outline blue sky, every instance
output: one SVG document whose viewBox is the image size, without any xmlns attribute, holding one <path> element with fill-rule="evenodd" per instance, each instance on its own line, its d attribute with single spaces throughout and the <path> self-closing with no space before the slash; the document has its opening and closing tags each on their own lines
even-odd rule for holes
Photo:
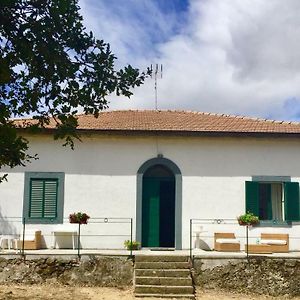
<svg viewBox="0 0 300 300">
<path fill-rule="evenodd" d="M 270 1 L 260 0 L 104 0 L 78 0 L 87 30 L 92 30 L 97 37 L 110 43 L 112 51 L 118 57 L 117 68 L 129 64 L 145 70 L 150 64 L 160 63 L 164 66 L 163 78 L 158 80 L 158 109 L 181 109 L 253 116 L 273 119 L 300 120 L 300 20 L 299 16 L 300 0 L 274 0 Z M 134 96 L 129 100 L 111 95 L 110 100 L 110 109 L 153 109 L 155 104 L 154 97 L 154 81 L 150 79 L 141 87 L 134 90 Z"/>
</svg>

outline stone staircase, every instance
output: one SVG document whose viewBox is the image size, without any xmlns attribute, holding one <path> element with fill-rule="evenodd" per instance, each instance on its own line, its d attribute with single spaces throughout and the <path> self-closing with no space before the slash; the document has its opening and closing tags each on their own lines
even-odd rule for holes
<svg viewBox="0 0 300 300">
<path fill-rule="evenodd" d="M 191 265 L 187 256 L 176 256 L 172 255 L 168 256 L 142 255 L 135 256 L 135 264 L 134 289 L 136 297 L 151 297 L 172 298 L 191 299 L 195 299 L 193 283 L 191 273 Z"/>
</svg>

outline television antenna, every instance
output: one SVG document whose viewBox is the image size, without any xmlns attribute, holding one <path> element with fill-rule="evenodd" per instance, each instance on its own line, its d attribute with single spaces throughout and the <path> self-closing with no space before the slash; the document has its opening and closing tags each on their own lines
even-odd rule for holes
<svg viewBox="0 0 300 300">
<path fill-rule="evenodd" d="M 155 82 L 154 86 L 155 92 L 155 110 L 159 109 L 158 108 L 158 90 L 157 79 L 162 79 L 163 71 L 163 66 L 162 64 L 158 64 L 152 65 L 152 63 L 150 68 L 151 72 L 151 78 L 154 78 L 154 82 Z"/>
</svg>

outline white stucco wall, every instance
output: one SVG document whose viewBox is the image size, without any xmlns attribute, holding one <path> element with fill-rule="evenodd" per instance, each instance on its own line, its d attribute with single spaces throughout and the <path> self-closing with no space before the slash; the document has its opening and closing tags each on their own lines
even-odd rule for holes
<svg viewBox="0 0 300 300">
<path fill-rule="evenodd" d="M 69 213 L 83 211 L 95 218 L 113 217 L 120 218 L 131 218 L 135 221 L 136 211 L 136 175 L 139 168 L 144 162 L 160 154 L 174 162 L 182 172 L 182 232 L 183 248 L 189 248 L 189 222 L 190 218 L 201 219 L 234 219 L 245 210 L 245 195 L 244 188 L 245 182 L 255 175 L 284 176 L 291 176 L 292 181 L 300 181 L 300 142 L 295 139 L 235 138 L 191 138 L 174 138 L 162 137 L 156 138 L 95 136 L 84 137 L 82 143 L 77 142 L 74 151 L 61 146 L 60 142 L 54 141 L 50 136 L 30 137 L 30 152 L 39 154 L 39 160 L 34 161 L 23 168 L 16 168 L 12 170 L 2 170 L 9 172 L 9 181 L 0 185 L 0 230 L 4 233 L 19 232 L 21 223 L 14 220 L 22 216 L 24 181 L 24 171 L 57 172 L 65 172 L 64 217 L 68 217 Z M 130 223 L 114 224 L 109 223 L 101 224 L 92 223 L 83 227 L 83 236 L 82 243 L 85 248 L 121 248 L 124 240 L 129 238 Z M 235 232 L 237 236 L 244 236 L 244 229 L 230 221 L 216 225 L 212 220 L 202 221 L 203 231 L 202 239 L 209 247 L 213 247 L 213 232 Z M 300 250 L 298 239 L 300 228 L 296 223 L 292 228 L 277 227 L 273 228 L 258 228 L 250 230 L 250 236 L 254 238 L 262 232 L 288 232 L 290 236 L 290 248 Z M 41 229 L 47 246 L 51 247 L 51 232 L 55 225 L 32 225 L 31 227 Z M 101 236 L 107 233 L 120 236 L 109 237 Z"/>
</svg>

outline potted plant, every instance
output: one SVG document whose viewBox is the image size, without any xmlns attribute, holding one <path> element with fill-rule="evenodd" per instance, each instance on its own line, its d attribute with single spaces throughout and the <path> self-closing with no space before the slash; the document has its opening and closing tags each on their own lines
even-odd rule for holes
<svg viewBox="0 0 300 300">
<path fill-rule="evenodd" d="M 87 224 L 88 220 L 91 217 L 85 213 L 79 212 L 77 213 L 73 213 L 69 215 L 69 222 L 72 223 L 83 224 Z"/>
<path fill-rule="evenodd" d="M 249 213 L 249 212 L 242 215 L 241 215 L 237 218 L 239 225 L 244 226 L 249 225 L 247 226 L 255 225 L 259 223 L 259 217 L 254 215 L 253 213 Z"/>
<path fill-rule="evenodd" d="M 135 241 L 125 240 L 124 243 L 125 248 L 128 250 L 139 250 L 140 248 L 140 242 Z"/>
<path fill-rule="evenodd" d="M 79 260 L 80 258 L 80 232 L 81 232 L 80 228 L 82 224 L 87 224 L 88 220 L 89 218 L 90 220 L 90 216 L 85 213 L 79 212 L 75 213 L 73 213 L 69 215 L 69 222 L 72 223 L 78 224 L 78 238 L 77 243 L 78 255 Z"/>
</svg>

